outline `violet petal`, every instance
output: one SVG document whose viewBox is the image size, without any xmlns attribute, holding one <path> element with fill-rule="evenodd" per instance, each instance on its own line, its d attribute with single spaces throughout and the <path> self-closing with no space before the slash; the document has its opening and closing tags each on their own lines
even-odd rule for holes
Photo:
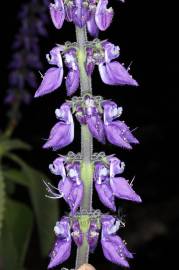
<svg viewBox="0 0 179 270">
<path fill-rule="evenodd" d="M 101 31 L 105 31 L 110 25 L 112 21 L 113 15 L 113 9 L 111 8 L 107 9 L 108 1 L 109 0 L 99 0 L 98 4 L 97 5 L 95 17 L 96 23 L 98 27 Z"/>
<path fill-rule="evenodd" d="M 71 238 L 69 241 L 57 239 L 54 246 L 53 251 L 52 251 L 50 256 L 51 258 L 50 262 L 48 266 L 48 269 L 52 268 L 62 263 L 68 259 L 71 253 Z"/>
<path fill-rule="evenodd" d="M 55 227 L 54 229 L 57 236 L 57 239 L 55 243 L 51 253 L 50 254 L 50 258 L 51 258 L 50 262 L 48 266 L 48 269 L 52 268 L 62 263 L 68 259 L 70 255 L 71 251 L 71 240 L 70 229 L 69 218 L 65 217 L 64 217 L 59 221 L 61 222 L 57 222 Z"/>
<path fill-rule="evenodd" d="M 50 13 L 52 21 L 54 25 L 57 29 L 61 29 L 61 28 L 63 25 L 65 18 L 65 10 L 63 0 L 55 0 L 55 4 L 50 4 Z"/>
<path fill-rule="evenodd" d="M 129 183 L 125 178 L 121 177 L 115 177 L 110 179 L 110 185 L 112 189 L 114 195 L 119 198 L 121 199 L 132 200 L 130 201 L 140 202 L 142 201 L 139 195 L 136 194 Z"/>
<path fill-rule="evenodd" d="M 59 181 L 58 188 L 59 192 L 62 193 L 63 193 L 63 197 L 65 201 L 69 204 L 69 200 L 68 197 L 70 196 L 73 186 L 73 184 L 67 176 L 64 180 Z"/>
<path fill-rule="evenodd" d="M 118 122 L 121 122 L 119 121 L 115 121 L 110 124 L 104 125 L 105 133 L 107 138 L 109 142 L 120 147 L 128 149 L 132 149 L 132 148 L 126 137 L 124 135 L 121 129 L 118 125 Z"/>
<path fill-rule="evenodd" d="M 98 232 L 99 230 L 97 226 L 96 221 L 92 221 L 91 220 L 90 225 L 87 235 L 87 238 L 90 249 L 90 252 L 94 252 L 95 249 L 97 245 L 99 236 L 99 232 Z"/>
<path fill-rule="evenodd" d="M 80 80 L 80 76 L 78 68 L 77 70 L 75 70 L 71 69 L 68 73 L 66 80 L 66 83 L 67 95 L 70 96 L 76 92 L 79 86 Z"/>
<path fill-rule="evenodd" d="M 71 209 L 72 213 L 74 214 L 80 205 L 82 201 L 83 197 L 84 190 L 83 185 L 82 181 L 80 185 L 74 184 L 73 183 L 73 187 L 71 193 L 69 197 Z"/>
<path fill-rule="evenodd" d="M 63 68 L 59 68 L 53 67 L 51 68 L 49 68 L 45 74 L 41 83 L 38 89 L 35 94 L 35 97 L 43 96 L 44 95 L 50 93 L 54 91 L 58 88 L 59 88 L 62 82 L 63 76 Z"/>
<path fill-rule="evenodd" d="M 82 2 L 84 1 L 80 0 L 74 0 L 75 6 L 75 7 L 73 11 L 73 15 L 72 13 L 73 22 L 76 23 L 74 24 L 81 28 L 84 27 L 84 26 L 89 19 L 90 17 L 90 13 L 89 8 L 84 6 Z"/>
<path fill-rule="evenodd" d="M 82 245 L 83 241 L 83 234 L 81 230 L 80 225 L 78 221 L 79 220 L 75 220 L 74 222 L 73 220 L 72 229 L 73 230 L 72 235 L 73 239 L 77 246 L 80 247 Z"/>
<path fill-rule="evenodd" d="M 100 201 L 107 207 L 114 211 L 116 211 L 116 208 L 114 198 L 113 192 L 109 184 L 105 183 L 98 184 L 96 181 L 95 186 L 96 190 L 98 194 Z"/>
<path fill-rule="evenodd" d="M 103 124 L 101 119 L 97 114 L 96 116 L 92 116 L 88 118 L 87 119 L 87 124 L 90 131 L 93 137 L 97 139 L 99 142 L 104 143 L 105 143 L 105 136 Z"/>
<path fill-rule="evenodd" d="M 138 83 L 132 77 L 127 70 L 123 65 L 116 61 L 115 61 L 108 63 L 104 64 L 104 63 L 99 65 L 99 71 L 102 81 L 107 84 L 112 85 L 127 85 L 138 86 Z"/>
<path fill-rule="evenodd" d="M 115 157 L 109 157 L 108 159 L 110 163 L 110 177 L 114 177 L 115 175 L 120 174 L 124 172 L 125 165 L 124 162 L 120 162 L 122 161 Z"/>
<path fill-rule="evenodd" d="M 50 135 L 48 140 L 43 146 L 43 148 L 50 148 L 52 147 L 54 151 L 55 151 L 64 147 L 68 145 L 73 141 L 74 137 L 74 124 L 67 124 L 62 122 L 58 122 L 52 129 L 50 132 Z"/>
<path fill-rule="evenodd" d="M 95 12 L 93 11 L 90 18 L 87 22 L 87 29 L 90 35 L 94 37 L 97 37 L 99 33 L 99 30 L 96 23 L 95 18 Z"/>
<path fill-rule="evenodd" d="M 66 176 L 66 175 L 64 163 L 65 159 L 63 157 L 60 157 L 56 158 L 53 162 L 53 164 L 50 164 L 49 167 L 50 170 L 53 174 L 62 176 L 63 180 Z"/>
</svg>

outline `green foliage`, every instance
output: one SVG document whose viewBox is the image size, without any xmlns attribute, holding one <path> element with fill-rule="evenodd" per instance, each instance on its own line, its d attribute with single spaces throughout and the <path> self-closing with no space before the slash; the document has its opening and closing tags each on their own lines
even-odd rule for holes
<svg viewBox="0 0 179 270">
<path fill-rule="evenodd" d="M 21 183 L 22 182 L 24 178 L 24 185 L 28 185 L 28 188 L 31 199 L 36 216 L 36 220 L 39 232 L 40 238 L 40 242 L 41 246 L 42 254 L 45 255 L 47 254 L 50 248 L 52 240 L 51 234 L 49 232 L 53 230 L 53 227 L 55 223 L 58 218 L 58 209 L 57 205 L 54 201 L 46 199 L 44 195 L 44 189 L 42 180 L 47 179 L 45 180 L 49 181 L 45 175 L 43 173 L 36 170 L 32 168 L 28 165 L 21 159 L 17 156 L 13 154 L 8 154 L 7 156 L 21 167 L 21 173 L 19 178 Z M 11 180 L 12 180 L 17 182 L 17 173 L 15 178 L 14 175 Z"/>
<path fill-rule="evenodd" d="M 3 265 L 5 270 L 12 270 L 16 269 L 21 270 L 23 266 L 31 234 L 33 226 L 33 214 L 30 208 L 21 203 L 10 200 L 7 200 L 6 206 L 6 210 L 4 220 L 4 224 L 3 228 L 0 248 L 3 260 Z"/>
<path fill-rule="evenodd" d="M 0 141 L 0 157 L 4 155 L 10 151 L 15 150 L 20 150 L 18 149 L 25 150 L 29 150 L 31 149 L 29 145 L 25 143 L 20 140 L 16 139 L 11 139 L 5 138 Z"/>
<path fill-rule="evenodd" d="M 1 163 L 0 166 L 0 235 L 1 237 L 1 232 L 4 215 L 5 205 L 5 185 L 3 176 L 1 168 Z"/>
<path fill-rule="evenodd" d="M 0 253 L 2 257 L 3 263 L 6 266 L 4 270 L 12 270 L 17 269 L 22 270 L 23 268 L 25 256 L 27 251 L 33 225 L 33 219 L 35 219 L 35 223 L 38 228 L 41 251 L 43 256 L 47 256 L 53 241 L 53 235 L 51 232 L 55 223 L 58 218 L 58 206 L 56 201 L 49 200 L 45 198 L 45 191 L 42 180 L 51 181 L 41 172 L 36 170 L 30 166 L 16 154 L 12 153 L 16 150 L 30 150 L 30 147 L 25 143 L 19 140 L 6 139 L 1 137 L 0 140 L 0 158 L 1 162 L 0 171 L 0 233 L 2 231 L 0 238 Z M 20 202 L 12 201 L 8 192 L 8 186 L 20 185 L 26 188 L 29 194 L 33 210 L 26 205 Z M 5 164 L 8 159 L 15 165 L 10 168 Z M 12 192 L 15 189 L 11 188 Z M 6 205 L 5 202 L 5 197 L 6 199 Z"/>
</svg>

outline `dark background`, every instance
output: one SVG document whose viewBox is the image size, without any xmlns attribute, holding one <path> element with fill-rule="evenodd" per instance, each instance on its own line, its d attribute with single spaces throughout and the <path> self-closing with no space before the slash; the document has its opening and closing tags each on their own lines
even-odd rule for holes
<svg viewBox="0 0 179 270">
<path fill-rule="evenodd" d="M 128 65 L 133 61 L 131 72 L 140 85 L 140 88 L 122 87 L 112 87 L 102 84 L 97 71 L 95 73 L 93 79 L 93 88 L 94 94 L 112 99 L 125 109 L 122 118 L 132 128 L 138 127 L 135 133 L 141 144 L 132 151 L 125 151 L 111 145 L 102 146 L 95 141 L 94 146 L 94 151 L 105 151 L 107 155 L 114 153 L 126 163 L 125 177 L 131 180 L 135 174 L 134 189 L 143 197 L 143 204 L 137 205 L 127 202 L 118 201 L 118 205 L 125 216 L 126 227 L 120 231 L 120 235 L 128 242 L 129 249 L 136 253 L 135 258 L 131 263 L 131 269 L 147 269 L 169 268 L 173 267 L 177 259 L 178 252 L 179 228 L 179 214 L 178 207 L 179 201 L 177 183 L 177 154 L 176 145 L 178 140 L 177 133 L 177 91 L 178 63 L 176 59 L 177 48 L 176 41 L 176 20 L 174 2 L 170 3 L 156 1 L 128 0 L 125 5 L 113 0 L 111 3 L 115 11 L 114 19 L 110 28 L 99 36 L 102 40 L 107 38 L 114 43 L 120 45 L 121 51 L 120 61 Z M 47 138 L 50 130 L 55 121 L 54 111 L 66 98 L 64 83 L 61 89 L 50 95 L 32 101 L 31 105 L 22 107 L 23 117 L 16 131 L 15 136 L 29 142 L 34 148 L 33 152 L 24 158 L 31 164 L 48 173 L 48 164 L 56 157 L 56 153 L 42 150 L 43 138 Z M 0 66 L 1 80 L 0 85 L 1 105 L 1 125 L 5 124 L 5 120 L 2 116 L 6 108 L 3 104 L 3 98 L 8 85 L 8 71 L 7 67 L 11 56 L 11 43 L 18 28 L 17 13 L 23 1 L 18 0 L 12 1 L 2 1 L 1 6 L 1 19 Z M 57 43 L 62 43 L 68 40 L 74 41 L 74 27 L 66 22 L 63 29 L 57 32 L 50 22 L 48 29 L 49 38 L 42 42 L 42 56 Z M 47 261 L 42 259 L 39 254 L 36 232 L 34 230 L 26 261 L 27 269 L 46 269 Z M 94 254 L 90 258 L 90 262 L 98 269 L 117 269 L 119 267 L 105 261 L 99 244 Z M 80 131 L 79 126 L 76 122 L 75 137 L 74 143 L 61 151 L 59 153 L 64 154 L 71 150 L 77 153 L 80 149 Z M 106 212 L 95 193 L 94 202 L 94 208 L 100 208 Z M 64 265 L 70 268 L 74 267 L 75 251 L 71 259 Z M 18 189 L 16 195 L 22 200 L 27 200 L 26 196 Z M 61 216 L 66 206 L 61 200 L 60 204 Z M 44 60 L 44 72 L 48 66 Z M 31 89 L 32 95 L 36 89 Z"/>
</svg>

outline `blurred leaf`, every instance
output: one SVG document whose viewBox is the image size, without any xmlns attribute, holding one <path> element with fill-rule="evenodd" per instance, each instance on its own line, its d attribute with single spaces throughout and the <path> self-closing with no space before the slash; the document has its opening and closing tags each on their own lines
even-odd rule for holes
<svg viewBox="0 0 179 270">
<path fill-rule="evenodd" d="M 16 139 L 4 139 L 0 141 L 0 156 L 2 156 L 8 152 L 14 150 L 21 149 L 25 150 L 29 150 L 32 148 L 29 145 L 20 140 Z"/>
<path fill-rule="evenodd" d="M 24 174 L 24 179 L 27 179 L 28 186 L 31 199 L 33 206 L 35 210 L 36 218 L 40 239 L 41 250 L 43 255 L 46 257 L 52 245 L 53 239 L 53 229 L 54 225 L 58 219 L 58 206 L 57 201 L 51 200 L 46 198 L 45 195 L 45 189 L 42 180 L 46 180 L 49 181 L 46 176 L 43 173 L 32 168 L 21 159 L 17 156 L 9 153 L 9 154 L 5 155 L 15 162 L 21 167 Z"/>
<path fill-rule="evenodd" d="M 33 225 L 33 218 L 32 211 L 26 206 L 21 203 L 16 202 L 11 200 L 7 200 L 7 210 L 5 214 L 5 217 L 0 244 L 1 253 L 2 255 L 4 268 L 2 269 L 9 270 L 13 270 L 15 269 L 22 270 L 29 243 Z"/>
<path fill-rule="evenodd" d="M 1 235 L 1 231 L 4 217 L 5 207 L 5 186 L 3 174 L 1 168 L 1 163 L 0 165 L 0 237 Z"/>
<path fill-rule="evenodd" d="M 25 174 L 24 175 L 24 171 L 15 169 L 3 169 L 3 174 L 5 179 L 13 181 L 14 183 L 22 185 L 26 187 L 29 187 L 29 183 Z"/>
</svg>

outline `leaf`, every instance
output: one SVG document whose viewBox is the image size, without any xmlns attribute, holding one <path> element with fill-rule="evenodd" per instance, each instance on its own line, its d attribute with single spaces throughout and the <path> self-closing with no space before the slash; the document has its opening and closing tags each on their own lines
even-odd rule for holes
<svg viewBox="0 0 179 270">
<path fill-rule="evenodd" d="M 14 150 L 22 149 L 23 150 L 29 150 L 32 148 L 29 145 L 22 141 L 17 139 L 4 139 L 0 141 L 0 156 L 2 156 L 6 154 L 8 152 Z"/>
<path fill-rule="evenodd" d="M 2 269 L 11 270 L 18 269 L 22 269 L 27 251 L 32 230 L 33 224 L 33 218 L 32 211 L 28 207 L 21 203 L 15 202 L 17 201 L 7 200 L 7 210 L 5 214 L 5 218 L 2 233 L 0 244 L 1 251 L 4 268 Z"/>
<path fill-rule="evenodd" d="M 24 171 L 15 169 L 3 169 L 3 174 L 5 179 L 12 181 L 17 184 L 27 187 L 29 187 L 29 181 L 28 183 L 27 178 L 25 174 L 24 175 Z"/>
<path fill-rule="evenodd" d="M 3 223 L 5 208 L 5 187 L 4 178 L 2 173 L 1 166 L 0 167 L 0 237 L 1 235 L 1 231 Z"/>
<path fill-rule="evenodd" d="M 42 180 L 46 180 L 49 181 L 46 176 L 43 173 L 32 168 L 21 159 L 17 156 L 9 153 L 6 156 L 15 162 L 21 167 L 23 172 L 24 172 L 24 177 L 27 179 L 29 191 L 31 199 L 35 212 L 38 229 L 39 234 L 40 238 L 40 243 L 41 247 L 42 255 L 47 256 L 48 253 L 51 248 L 53 240 L 53 229 L 54 225 L 58 219 L 58 206 L 57 201 L 48 199 L 45 196 L 45 189 Z"/>
</svg>

